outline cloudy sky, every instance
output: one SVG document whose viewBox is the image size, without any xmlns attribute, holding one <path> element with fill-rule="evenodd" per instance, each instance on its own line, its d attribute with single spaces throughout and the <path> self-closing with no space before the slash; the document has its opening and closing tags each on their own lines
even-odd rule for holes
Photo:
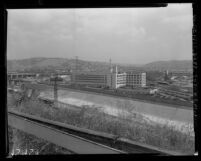
<svg viewBox="0 0 201 161">
<path fill-rule="evenodd" d="M 111 58 L 114 63 L 142 64 L 162 60 L 183 60 L 192 59 L 192 29 L 193 25 L 192 4 L 169 4 L 168 7 L 156 8 L 113 8 L 109 9 L 105 8 L 97 9 L 45 9 L 41 10 L 37 9 L 12 10 L 8 10 L 8 28 L 7 51 L 7 59 L 21 59 L 33 57 L 51 57 L 74 58 L 77 56 L 81 59 L 95 61 L 107 61 Z"/>
</svg>

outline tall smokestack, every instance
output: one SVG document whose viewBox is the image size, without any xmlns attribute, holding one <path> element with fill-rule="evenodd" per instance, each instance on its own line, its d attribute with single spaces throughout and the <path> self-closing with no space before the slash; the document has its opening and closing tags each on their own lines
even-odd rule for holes
<svg viewBox="0 0 201 161">
<path fill-rule="evenodd" d="M 118 73 L 118 70 L 116 65 L 114 68 L 114 73 Z"/>
</svg>

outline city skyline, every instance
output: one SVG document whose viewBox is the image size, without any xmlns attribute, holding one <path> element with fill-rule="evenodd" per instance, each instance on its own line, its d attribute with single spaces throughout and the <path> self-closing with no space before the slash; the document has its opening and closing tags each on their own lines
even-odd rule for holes
<svg viewBox="0 0 201 161">
<path fill-rule="evenodd" d="M 192 60 L 192 29 L 193 25 L 192 6 L 191 4 L 172 4 L 164 8 L 133 8 L 91 9 L 85 9 L 29 10 L 8 10 L 8 23 L 7 56 L 8 59 L 24 59 L 34 57 L 59 57 L 71 59 L 77 56 L 82 60 L 108 62 L 109 58 L 112 58 L 113 62 L 125 64 L 144 64 L 156 61 L 179 60 Z"/>
</svg>

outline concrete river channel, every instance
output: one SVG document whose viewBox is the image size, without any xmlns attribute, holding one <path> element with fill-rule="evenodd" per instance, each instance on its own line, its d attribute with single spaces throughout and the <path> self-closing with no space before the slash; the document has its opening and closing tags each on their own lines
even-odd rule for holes
<svg viewBox="0 0 201 161">
<path fill-rule="evenodd" d="M 58 90 L 58 101 L 65 104 L 71 105 L 82 108 L 84 107 L 91 108 L 96 108 L 101 111 L 107 114 L 119 117 L 123 114 L 126 117 L 136 114 L 140 115 L 143 120 L 150 124 L 156 124 L 167 125 L 173 127 L 178 131 L 191 133 L 189 134 L 194 135 L 193 122 L 193 109 L 191 108 L 187 109 L 187 108 L 174 107 L 170 105 L 164 105 L 145 102 L 123 98 L 104 95 L 81 91 L 67 90 Z M 53 99 L 53 90 L 45 90 L 41 92 L 39 97 L 42 97 L 48 99 Z"/>
</svg>

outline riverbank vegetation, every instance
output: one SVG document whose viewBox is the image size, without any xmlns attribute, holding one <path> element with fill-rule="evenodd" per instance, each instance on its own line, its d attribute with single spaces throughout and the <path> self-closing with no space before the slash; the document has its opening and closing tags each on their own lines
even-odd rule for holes
<svg viewBox="0 0 201 161">
<path fill-rule="evenodd" d="M 136 119 L 130 119 L 123 116 L 119 118 L 101 112 L 95 108 L 91 108 L 81 107 L 74 110 L 71 108 L 54 108 L 54 106 L 48 105 L 36 99 L 31 99 L 23 101 L 21 104 L 16 106 L 16 98 L 9 94 L 8 95 L 8 108 L 11 110 L 15 110 L 26 113 L 38 116 L 44 118 L 57 121 L 64 123 L 73 125 L 79 127 L 112 134 L 142 143 L 146 144 L 151 145 L 165 149 L 190 154 L 194 154 L 194 146 L 195 142 L 194 137 L 190 136 L 190 134 L 186 133 L 182 133 L 171 128 L 165 125 L 163 126 L 155 124 L 156 125 L 148 124 L 147 122 L 143 122 L 138 115 L 132 116 Z"/>
</svg>

